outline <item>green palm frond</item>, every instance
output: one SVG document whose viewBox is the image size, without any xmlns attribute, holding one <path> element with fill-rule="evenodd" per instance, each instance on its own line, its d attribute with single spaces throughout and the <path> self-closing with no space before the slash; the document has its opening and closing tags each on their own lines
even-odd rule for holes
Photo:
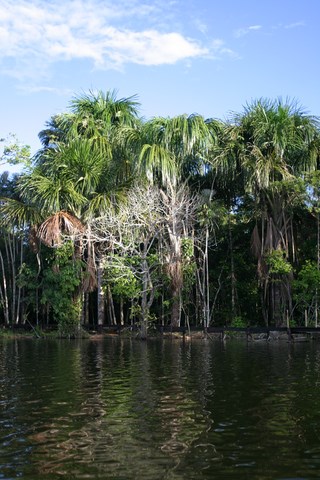
<svg viewBox="0 0 320 480">
<path fill-rule="evenodd" d="M 174 156 L 167 149 L 160 145 L 156 144 L 148 145 L 150 144 L 146 144 L 142 147 L 139 159 L 139 166 L 142 171 L 144 171 L 148 179 L 153 184 L 156 178 L 160 178 L 165 185 L 168 181 L 173 182 L 178 174 L 177 167 Z"/>
<path fill-rule="evenodd" d="M 74 124 L 78 133 L 89 138 L 92 137 L 92 132 L 97 131 L 101 133 L 105 130 L 105 126 L 110 127 L 115 124 L 120 125 L 133 125 L 138 117 L 138 110 L 139 104 L 135 95 L 127 98 L 117 99 L 117 92 L 113 90 L 105 93 L 101 91 L 95 92 L 91 91 L 87 94 L 83 94 L 75 97 L 71 102 L 70 108 L 72 112 L 76 117 Z"/>
<path fill-rule="evenodd" d="M 79 211 L 79 208 L 86 203 L 86 199 L 81 193 L 76 190 L 72 180 L 64 177 L 64 175 L 58 176 L 51 178 L 35 173 L 22 178 L 19 185 L 20 192 L 23 199 L 30 203 L 38 205 L 41 211 L 54 212 L 64 209 L 75 212 Z"/>
<path fill-rule="evenodd" d="M 94 194 L 88 203 L 87 208 L 84 214 L 84 216 L 85 220 L 86 220 L 93 217 L 97 212 L 101 212 L 100 213 L 104 211 L 111 206 L 114 202 L 114 197 L 113 195 L 109 195 L 105 193 L 97 193 L 99 194 Z"/>
<path fill-rule="evenodd" d="M 8 198 L 2 197 L 0 200 L 0 225 L 8 227 L 12 227 L 15 226 L 19 228 L 22 228 L 28 225 L 32 225 L 38 223 L 44 219 L 39 209 L 34 205 L 29 205 L 21 201 L 12 198 Z"/>
<path fill-rule="evenodd" d="M 75 190 L 85 196 L 88 196 L 96 187 L 103 172 L 110 161 L 108 157 L 110 155 L 109 146 L 105 149 L 109 151 L 106 153 L 98 146 L 90 140 L 77 138 L 61 149 L 59 153 L 61 166 L 64 165 L 64 177 L 72 182 Z"/>
<path fill-rule="evenodd" d="M 238 136 L 237 141 L 242 147 L 240 155 L 242 166 L 247 172 L 245 178 L 251 178 L 258 188 L 268 188 L 270 182 L 289 178 L 294 174 L 300 173 L 304 170 L 314 168 L 319 154 L 319 122 L 317 118 L 309 116 L 295 101 L 277 99 L 277 100 L 260 99 L 245 107 L 244 112 L 240 115 L 236 115 L 234 119 L 234 131 Z"/>
<path fill-rule="evenodd" d="M 138 164 L 140 171 L 144 171 L 147 177 L 151 182 L 157 179 L 164 184 L 169 181 L 174 182 L 180 181 L 180 178 L 202 171 L 202 167 L 208 165 L 212 150 L 217 141 L 218 133 L 221 128 L 221 123 L 214 120 L 206 120 L 200 115 L 194 114 L 189 116 L 185 115 L 181 115 L 171 118 L 157 117 L 152 119 L 144 124 L 141 129 L 140 151 Z M 137 141 L 137 132 L 131 132 L 131 137 L 133 141 Z"/>
</svg>

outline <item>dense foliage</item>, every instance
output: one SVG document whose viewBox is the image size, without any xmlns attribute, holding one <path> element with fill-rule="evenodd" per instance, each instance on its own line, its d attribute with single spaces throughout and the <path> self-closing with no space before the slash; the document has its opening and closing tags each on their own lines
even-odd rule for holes
<svg viewBox="0 0 320 480">
<path fill-rule="evenodd" d="M 301 324 L 318 325 L 320 256 L 319 125 L 317 118 L 306 114 L 297 104 L 289 101 L 260 99 L 247 106 L 227 122 L 204 118 L 200 115 L 183 115 L 171 118 L 140 119 L 136 97 L 117 99 L 115 92 L 91 92 L 71 100 L 69 112 L 51 118 L 39 136 L 43 146 L 29 162 L 26 149 L 15 140 L 4 148 L 3 161 L 24 162 L 25 167 L 22 173 L 13 177 L 3 173 L 0 179 L 0 273 L 0 320 L 3 325 L 31 323 L 43 326 L 56 325 L 62 335 L 74 335 L 83 324 L 101 328 L 105 325 L 139 325 L 143 337 L 154 323 L 165 325 L 198 325 L 205 329 L 212 325 L 274 325 Z"/>
</svg>

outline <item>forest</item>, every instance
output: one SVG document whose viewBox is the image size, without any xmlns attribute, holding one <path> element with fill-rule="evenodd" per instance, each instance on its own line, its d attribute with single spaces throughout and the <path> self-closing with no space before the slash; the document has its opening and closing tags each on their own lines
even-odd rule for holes
<svg viewBox="0 0 320 480">
<path fill-rule="evenodd" d="M 184 325 L 206 329 L 211 326 L 318 326 L 320 291 L 320 140 L 319 119 L 305 111 L 296 101 L 264 98 L 252 101 L 224 121 L 195 114 L 145 119 L 140 116 L 138 97 L 118 98 L 116 91 L 88 91 L 71 99 L 66 113 L 52 116 L 39 134 L 41 147 L 31 159 L 27 148 L 14 141 L 5 145 L 1 162 L 24 164 L 20 174 L 11 175 L 7 171 L 0 176 L 0 324 L 4 328 L 28 325 L 43 329 L 54 329 L 61 336 L 76 336 L 84 328 L 102 329 L 107 326 L 138 327 L 143 338 L 157 325 L 177 327 Z"/>
</svg>

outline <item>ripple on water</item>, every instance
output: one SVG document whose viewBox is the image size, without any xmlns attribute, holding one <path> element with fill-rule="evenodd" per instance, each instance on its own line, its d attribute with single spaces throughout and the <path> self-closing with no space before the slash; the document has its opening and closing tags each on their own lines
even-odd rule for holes
<svg viewBox="0 0 320 480">
<path fill-rule="evenodd" d="M 19 342 L 0 351 L 0 479 L 22 478 L 56 480 L 60 478 L 178 480 L 227 479 L 231 478 L 256 480 L 317 478 L 320 465 L 319 437 L 320 385 L 317 368 L 320 356 L 320 345 L 279 346 L 237 344 L 230 342 L 223 346 L 219 343 L 191 342 L 186 346 L 176 342 L 153 342 L 143 343 L 118 340 L 93 342 Z"/>
</svg>

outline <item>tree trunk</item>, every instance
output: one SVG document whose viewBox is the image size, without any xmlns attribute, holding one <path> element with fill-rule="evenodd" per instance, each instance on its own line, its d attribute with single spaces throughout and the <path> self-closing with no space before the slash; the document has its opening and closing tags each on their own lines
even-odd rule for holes
<svg viewBox="0 0 320 480">
<path fill-rule="evenodd" d="M 180 293 L 179 289 L 172 291 L 172 296 L 171 317 L 171 323 L 172 327 L 180 327 L 181 313 L 181 300 Z"/>
<path fill-rule="evenodd" d="M 89 294 L 88 292 L 84 292 L 83 294 L 82 309 L 82 316 L 81 323 L 84 325 L 89 325 Z"/>
<path fill-rule="evenodd" d="M 142 282 L 143 288 L 141 300 L 141 319 L 140 334 L 142 339 L 147 339 L 148 321 L 149 313 L 147 292 L 148 294 L 148 280 L 149 282 L 148 273 L 148 265 L 146 259 L 146 251 L 143 255 L 142 266 Z M 145 243 L 144 245 L 144 251 L 146 248 Z"/>
<path fill-rule="evenodd" d="M 97 320 L 98 328 L 101 330 L 105 320 L 105 295 L 104 291 L 102 287 L 102 282 L 103 270 L 102 261 L 100 258 L 97 270 L 97 283 L 98 295 L 97 299 L 98 305 L 97 304 L 98 318 L 98 322 Z"/>
<path fill-rule="evenodd" d="M 236 296 L 237 298 L 236 289 L 236 282 L 235 269 L 234 260 L 233 243 L 233 239 L 231 226 L 230 219 L 230 214 L 229 216 L 228 228 L 229 236 L 229 240 L 230 258 L 231 280 L 231 311 L 232 317 L 233 319 L 236 315 Z"/>
<path fill-rule="evenodd" d="M 171 285 L 172 290 L 171 294 L 172 298 L 171 313 L 171 325 L 174 327 L 180 327 L 181 315 L 181 294 L 183 282 L 183 278 L 182 267 L 180 257 L 172 262 L 170 266 L 170 270 L 172 286 Z"/>
<path fill-rule="evenodd" d="M 110 322 L 111 325 L 115 325 L 117 324 L 116 319 L 114 304 L 113 298 L 110 286 L 108 284 L 107 291 L 108 307 Z"/>
<path fill-rule="evenodd" d="M 209 229 L 207 226 L 206 231 L 206 237 L 204 267 L 204 330 L 206 335 L 210 322 L 210 310 L 209 301 L 210 293 L 209 270 L 209 254 L 208 256 L 209 250 Z"/>
<path fill-rule="evenodd" d="M 276 327 L 285 327 L 286 325 L 286 318 L 284 310 L 285 309 L 283 301 L 284 300 L 280 283 L 273 283 L 272 286 L 272 294 L 273 300 L 272 309 L 273 321 Z"/>
<path fill-rule="evenodd" d="M 124 304 L 123 297 L 121 297 L 120 300 L 119 304 L 120 308 L 120 325 L 123 326 L 124 324 Z"/>
<path fill-rule="evenodd" d="M 3 305 L 5 322 L 6 325 L 9 325 L 10 321 L 9 304 L 7 285 L 7 280 L 3 256 L 0 250 L 0 261 L 2 273 L 2 285 L 1 283 L 0 288 L 1 300 Z"/>
<path fill-rule="evenodd" d="M 19 287 L 17 287 L 18 292 L 16 308 L 15 319 L 15 323 L 17 324 L 19 323 L 22 310 L 21 305 L 21 293 L 22 289 L 19 285 Z M 24 254 L 23 245 L 23 238 L 21 238 L 20 243 L 20 269 L 22 268 L 23 260 L 23 252 Z"/>
</svg>

